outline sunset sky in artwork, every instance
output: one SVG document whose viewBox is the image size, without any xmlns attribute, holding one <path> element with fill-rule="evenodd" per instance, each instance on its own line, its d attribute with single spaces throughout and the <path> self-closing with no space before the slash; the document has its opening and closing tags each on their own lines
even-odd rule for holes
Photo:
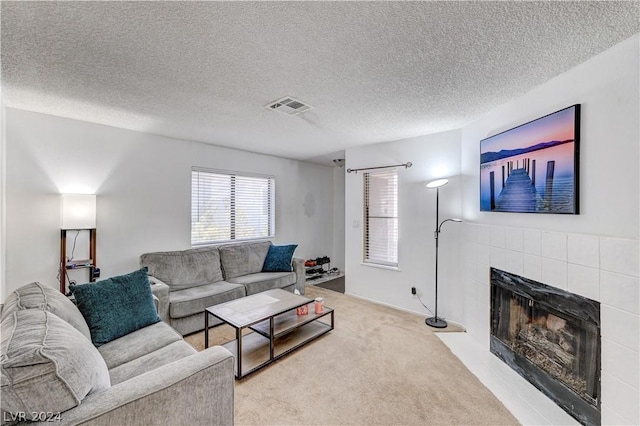
<svg viewBox="0 0 640 426">
<path fill-rule="evenodd" d="M 526 148 L 541 143 L 556 140 L 574 139 L 575 107 L 571 107 L 558 112 L 486 139 L 481 142 L 481 153 L 492 152 L 522 148 Z"/>
</svg>

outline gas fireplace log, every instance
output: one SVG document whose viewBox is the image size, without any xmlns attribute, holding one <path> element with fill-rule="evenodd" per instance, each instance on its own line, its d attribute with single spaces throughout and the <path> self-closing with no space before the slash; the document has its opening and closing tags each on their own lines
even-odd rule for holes
<svg viewBox="0 0 640 426">
<path fill-rule="evenodd" d="M 568 369 L 572 370 L 575 357 L 569 353 L 568 353 L 559 345 L 550 341 L 542 334 L 529 332 L 522 330 L 519 334 L 519 338 L 524 341 L 528 341 L 533 346 L 539 350 L 542 351 L 554 359 Z"/>
</svg>

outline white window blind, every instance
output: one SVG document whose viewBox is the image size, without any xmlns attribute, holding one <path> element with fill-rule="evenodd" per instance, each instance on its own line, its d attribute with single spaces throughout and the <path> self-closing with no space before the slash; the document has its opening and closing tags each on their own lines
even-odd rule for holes
<svg viewBox="0 0 640 426">
<path fill-rule="evenodd" d="M 275 178 L 271 176 L 264 176 L 241 174 L 233 172 L 217 171 L 193 168 L 192 172 L 191 241 L 192 245 L 198 245 L 230 241 L 274 237 L 275 213 L 274 202 L 275 186 Z"/>
<path fill-rule="evenodd" d="M 394 267 L 398 267 L 398 179 L 397 170 L 373 172 L 363 174 L 364 184 L 364 262 Z"/>
</svg>

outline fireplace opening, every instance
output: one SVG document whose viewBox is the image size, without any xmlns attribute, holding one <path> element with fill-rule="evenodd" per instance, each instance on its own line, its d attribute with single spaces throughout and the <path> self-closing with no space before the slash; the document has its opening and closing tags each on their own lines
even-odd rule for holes
<svg viewBox="0 0 640 426">
<path fill-rule="evenodd" d="M 562 408 L 583 424 L 600 424 L 600 334 L 599 303 L 575 294 L 492 268 L 491 273 L 491 351 L 558 404 Z"/>
</svg>

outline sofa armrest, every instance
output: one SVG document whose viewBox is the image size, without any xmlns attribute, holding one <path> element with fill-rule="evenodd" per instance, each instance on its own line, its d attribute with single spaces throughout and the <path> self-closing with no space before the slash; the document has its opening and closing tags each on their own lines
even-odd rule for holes
<svg viewBox="0 0 640 426">
<path fill-rule="evenodd" d="M 152 294 L 153 302 L 157 313 L 158 311 L 159 313 L 159 298 L 156 296 Z"/>
<path fill-rule="evenodd" d="M 300 294 L 305 295 L 306 272 L 304 264 L 306 260 L 298 258 L 293 258 L 292 262 L 293 270 L 296 274 L 296 279 L 295 288 L 299 290 Z"/>
<path fill-rule="evenodd" d="M 170 323 L 169 312 L 169 294 L 170 288 L 167 284 L 156 278 L 152 276 L 149 276 L 149 281 L 151 285 L 152 294 L 158 299 L 157 305 L 157 311 L 160 318 L 166 323 Z"/>
<path fill-rule="evenodd" d="M 60 415 L 60 425 L 167 425 L 188 424 L 233 425 L 234 415 L 234 359 L 232 354 L 221 346 L 216 346 L 181 359 L 118 384 L 104 391 L 88 395 L 80 405 Z"/>
</svg>

